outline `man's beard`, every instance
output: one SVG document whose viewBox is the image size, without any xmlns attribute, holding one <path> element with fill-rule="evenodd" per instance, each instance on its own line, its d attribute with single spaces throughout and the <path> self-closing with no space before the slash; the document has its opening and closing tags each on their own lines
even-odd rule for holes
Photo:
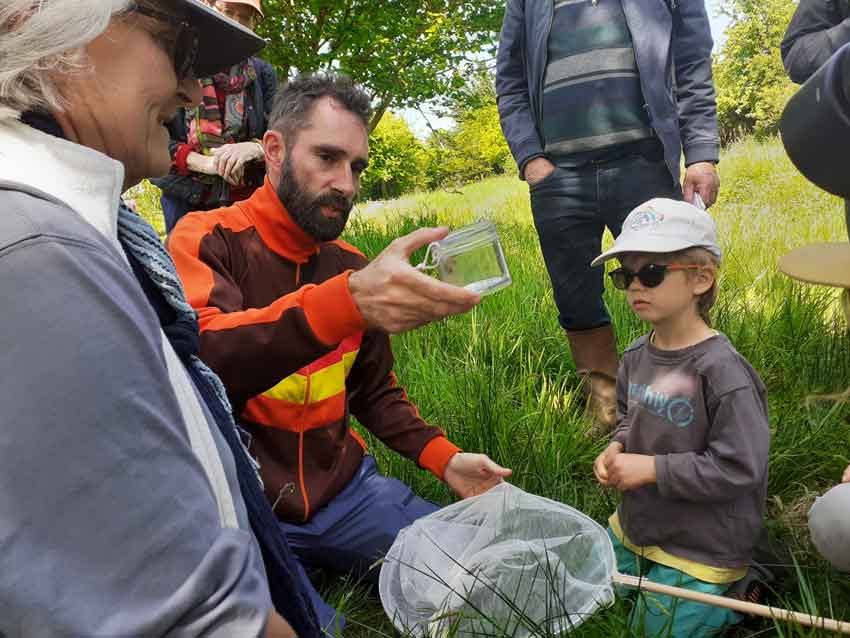
<svg viewBox="0 0 850 638">
<path fill-rule="evenodd" d="M 314 239 L 321 242 L 336 240 L 344 229 L 352 207 L 352 201 L 337 193 L 327 192 L 314 196 L 306 191 L 297 180 L 290 158 L 288 156 L 283 163 L 280 183 L 277 190 L 277 195 L 293 220 L 303 231 Z M 339 213 L 338 217 L 326 217 L 322 212 L 322 207 L 333 209 Z"/>
</svg>

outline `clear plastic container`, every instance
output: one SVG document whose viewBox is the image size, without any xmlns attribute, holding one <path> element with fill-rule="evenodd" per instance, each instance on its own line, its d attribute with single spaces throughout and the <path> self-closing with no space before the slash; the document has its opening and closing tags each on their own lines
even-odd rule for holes
<svg viewBox="0 0 850 638">
<path fill-rule="evenodd" d="M 441 281 L 462 287 L 483 295 L 491 294 L 506 287 L 513 282 L 508 269 L 495 225 L 489 221 L 483 220 L 452 232 L 441 240 L 430 244 L 424 262 L 417 267 L 421 270 L 434 270 Z"/>
</svg>

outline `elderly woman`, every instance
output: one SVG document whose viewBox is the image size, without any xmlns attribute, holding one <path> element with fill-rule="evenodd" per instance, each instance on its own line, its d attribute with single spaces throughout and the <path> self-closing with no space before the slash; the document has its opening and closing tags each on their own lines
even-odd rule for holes
<svg viewBox="0 0 850 638">
<path fill-rule="evenodd" d="M 294 636 L 279 610 L 301 637 L 317 636 L 315 618 L 292 571 L 291 557 L 257 482 L 253 466 L 241 445 L 219 382 L 192 354 L 197 345 L 197 328 L 169 259 L 147 225 L 120 204 L 120 193 L 143 178 L 167 173 L 170 163 L 166 122 L 201 97 L 196 77 L 207 76 L 255 53 L 263 44 L 254 34 L 195 0 L 148 1 L 106 0 L 0 0 L 0 373 L 0 636 Z"/>
<path fill-rule="evenodd" d="M 199 106 L 192 108 L 180 108 L 170 125 L 172 165 L 169 175 L 153 181 L 163 192 L 161 200 L 167 233 L 189 211 L 216 209 L 250 197 L 263 182 L 265 175 L 264 151 L 261 140 L 268 127 L 268 117 L 277 87 L 276 75 L 270 64 L 257 57 L 249 57 L 220 72 L 201 80 L 203 97 Z M 263 17 L 260 0 L 218 0 L 211 5 L 222 14 L 253 30 Z"/>
</svg>

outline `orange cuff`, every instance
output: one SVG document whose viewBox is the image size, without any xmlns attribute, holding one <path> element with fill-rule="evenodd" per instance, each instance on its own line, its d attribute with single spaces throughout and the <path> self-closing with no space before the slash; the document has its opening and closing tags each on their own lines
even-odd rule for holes
<svg viewBox="0 0 850 638">
<path fill-rule="evenodd" d="M 309 324 L 318 339 L 328 345 L 337 344 L 347 337 L 367 329 L 366 324 L 350 293 L 348 279 L 352 271 L 349 270 L 307 290 L 303 298 L 303 309 Z"/>
<path fill-rule="evenodd" d="M 438 479 L 443 480 L 445 468 L 449 461 L 456 453 L 462 450 L 452 443 L 444 436 L 437 436 L 426 444 L 419 456 L 418 462 L 420 466 L 432 472 Z"/>
</svg>

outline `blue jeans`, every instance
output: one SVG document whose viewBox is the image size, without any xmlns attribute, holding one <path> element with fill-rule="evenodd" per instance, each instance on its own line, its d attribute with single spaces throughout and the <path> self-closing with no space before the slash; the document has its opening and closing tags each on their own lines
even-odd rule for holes
<svg viewBox="0 0 850 638">
<path fill-rule="evenodd" d="M 411 524 L 417 519 L 438 510 L 439 506 L 416 496 L 408 486 L 396 479 L 383 476 L 378 472 L 374 457 L 366 455 L 356 474 L 337 497 L 320 510 L 305 524 L 280 523 L 290 545 L 299 561 L 306 567 L 318 567 L 362 577 L 370 583 L 377 584 L 380 569 L 368 569 L 386 554 L 401 529 Z M 324 602 L 308 580 L 308 589 L 323 627 L 329 627 L 332 636 L 335 628 L 344 626 L 344 618 Z M 307 580 L 306 574 L 302 573 L 303 579 Z"/>
<path fill-rule="evenodd" d="M 531 207 L 545 263 L 551 280 L 560 323 L 566 330 L 586 330 L 610 324 L 610 318 L 602 298 L 604 267 L 590 268 L 590 262 L 601 253 L 602 238 L 606 226 L 616 238 L 620 234 L 625 217 L 638 205 L 655 197 L 682 199 L 681 187 L 673 179 L 663 159 L 650 159 L 640 155 L 632 155 L 620 159 L 573 168 L 556 167 L 554 172 L 530 187 Z"/>
<path fill-rule="evenodd" d="M 178 221 L 189 212 L 196 209 L 187 201 L 163 194 L 161 197 L 161 204 L 165 223 L 166 233 L 170 233 Z"/>
</svg>

